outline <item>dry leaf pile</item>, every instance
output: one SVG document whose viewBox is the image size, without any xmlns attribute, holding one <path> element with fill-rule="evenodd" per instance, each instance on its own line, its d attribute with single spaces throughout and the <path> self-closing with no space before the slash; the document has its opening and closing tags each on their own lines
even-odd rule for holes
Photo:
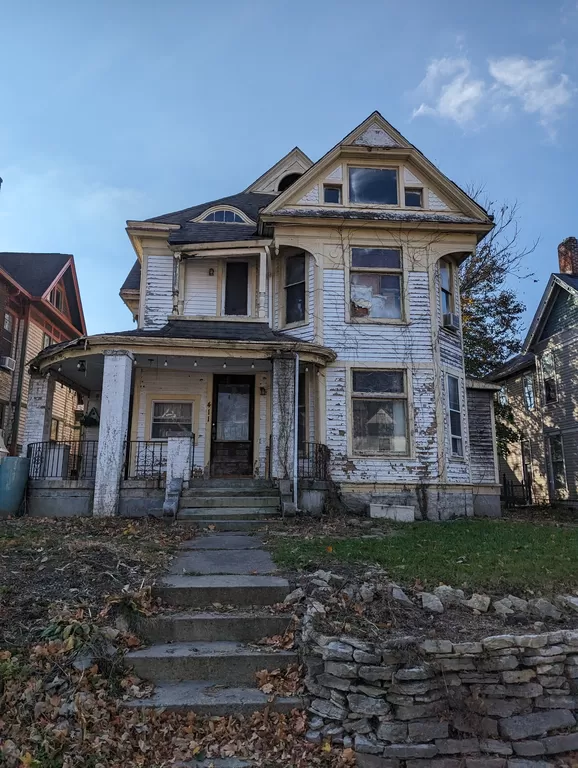
<svg viewBox="0 0 578 768">
<path fill-rule="evenodd" d="M 256 673 L 257 685 L 260 690 L 267 695 L 294 696 L 304 693 L 304 681 L 303 683 L 304 670 L 302 665 L 292 664 L 282 669 L 268 670 L 262 670 Z"/>
</svg>

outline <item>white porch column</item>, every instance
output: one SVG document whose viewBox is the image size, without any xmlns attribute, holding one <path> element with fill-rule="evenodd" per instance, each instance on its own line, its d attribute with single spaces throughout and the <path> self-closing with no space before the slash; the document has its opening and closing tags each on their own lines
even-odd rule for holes
<svg viewBox="0 0 578 768">
<path fill-rule="evenodd" d="M 192 450 L 192 436 L 189 435 L 185 436 L 168 436 L 166 479 L 167 490 L 171 481 L 175 479 L 185 482 L 189 482 L 192 468 L 191 466 Z"/>
<path fill-rule="evenodd" d="M 264 248 L 260 252 L 259 264 L 258 287 L 258 315 L 260 319 L 265 319 L 267 316 L 267 309 L 266 305 L 267 301 L 267 254 Z"/>
<path fill-rule="evenodd" d="M 293 470 L 294 438 L 295 419 L 294 417 L 295 357 L 289 357 L 273 358 L 272 389 L 272 416 L 271 473 L 273 478 L 284 479 L 292 478 Z"/>
<path fill-rule="evenodd" d="M 26 456 L 29 443 L 49 441 L 50 437 L 50 431 L 55 383 L 55 379 L 49 375 L 32 375 L 30 381 L 22 450 L 22 456 Z"/>
<path fill-rule="evenodd" d="M 114 351 L 104 351 L 104 367 L 102 388 L 100 422 L 93 508 L 93 516 L 112 516 L 116 514 L 125 452 L 125 442 L 127 438 L 133 363 L 133 354 L 123 350 Z"/>
</svg>

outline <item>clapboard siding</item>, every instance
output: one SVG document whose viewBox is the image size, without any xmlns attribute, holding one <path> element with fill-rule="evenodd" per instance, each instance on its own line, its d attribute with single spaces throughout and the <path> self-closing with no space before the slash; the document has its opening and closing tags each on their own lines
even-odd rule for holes
<svg viewBox="0 0 578 768">
<path fill-rule="evenodd" d="M 448 330 L 443 327 L 443 317 L 441 300 L 440 279 L 439 260 L 434 269 L 434 278 L 435 300 L 437 324 L 437 336 L 440 354 L 440 359 L 443 364 L 454 368 L 461 369 L 463 365 L 463 353 L 461 336 L 459 332 Z M 461 318 L 461 302 L 458 270 L 454 270 L 454 279 L 453 283 L 454 295 L 454 304 L 455 314 Z"/>
<path fill-rule="evenodd" d="M 340 270 L 324 269 L 324 326 L 323 330 L 324 344 L 335 350 L 340 358 L 364 361 L 397 362 L 431 362 L 432 355 L 431 322 L 428 277 L 426 272 L 408 272 L 407 277 L 407 289 L 409 299 L 410 323 L 406 325 L 379 323 L 346 323 L 345 271 Z"/>
<path fill-rule="evenodd" d="M 492 411 L 493 391 L 472 389 L 467 389 L 468 420 L 470 439 L 470 454 L 472 482 L 479 484 L 496 484 L 496 471 L 492 425 Z"/>
<path fill-rule="evenodd" d="M 540 351 L 536 350 L 539 372 L 539 387 L 544 421 L 549 427 L 565 430 L 577 428 L 578 397 L 577 393 L 578 371 L 578 337 L 565 337 L 553 336 L 545 343 L 540 343 Z M 543 379 L 541 371 L 541 362 L 545 352 L 551 352 L 555 363 L 556 372 L 557 400 L 551 403 L 545 403 L 543 395 Z"/>
<path fill-rule="evenodd" d="M 215 316 L 217 311 L 218 276 L 219 272 L 217 260 L 205 260 L 199 261 L 189 260 L 185 264 L 184 315 L 196 315 Z M 208 274 L 212 268 L 213 275 Z"/>
<path fill-rule="evenodd" d="M 545 323 L 540 338 L 542 340 L 546 339 L 559 332 L 564 331 L 572 327 L 578 327 L 578 297 L 574 294 L 562 288 L 558 288 L 556 297 Z"/>
<path fill-rule="evenodd" d="M 168 317 L 172 311 L 173 258 L 171 254 L 152 254 L 146 254 L 146 292 L 143 316 L 143 324 L 145 328 L 159 328 L 166 324 Z"/>
</svg>

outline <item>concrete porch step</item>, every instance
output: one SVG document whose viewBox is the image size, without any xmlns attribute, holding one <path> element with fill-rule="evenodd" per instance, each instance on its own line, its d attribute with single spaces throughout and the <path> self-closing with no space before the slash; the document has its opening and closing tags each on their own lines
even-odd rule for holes
<svg viewBox="0 0 578 768">
<path fill-rule="evenodd" d="M 177 575 L 189 575 L 194 576 L 216 574 L 214 575 L 228 574 L 226 575 L 238 574 L 253 575 L 274 573 L 277 569 L 269 553 L 264 550 L 248 550 L 244 549 L 236 550 L 214 550 L 184 550 L 172 563 L 169 573 Z"/>
<path fill-rule="evenodd" d="M 255 478 L 231 478 L 225 477 L 223 478 L 194 478 L 189 481 L 189 488 L 211 489 L 226 488 L 234 488 L 238 489 L 249 488 L 270 488 L 274 487 L 273 482 L 270 480 Z"/>
<path fill-rule="evenodd" d="M 195 486 L 183 489 L 182 494 L 182 498 L 206 497 L 233 496 L 237 497 L 252 496 L 261 497 L 271 495 L 279 496 L 276 488 L 269 485 L 267 486 L 246 487 L 240 486 L 229 486 L 209 487 Z"/>
<path fill-rule="evenodd" d="M 279 513 L 279 506 L 259 506 L 249 507 L 232 507 L 220 508 L 208 507 L 188 508 L 180 509 L 178 515 L 178 520 L 182 521 L 190 519 L 211 517 L 214 519 L 229 519 L 233 518 L 242 519 L 252 519 L 262 517 L 274 516 Z"/>
<path fill-rule="evenodd" d="M 196 495 L 186 496 L 182 494 L 180 500 L 179 509 L 208 508 L 247 508 L 245 507 L 259 508 L 266 507 L 279 508 L 280 500 L 278 495 L 212 495 Z"/>
<path fill-rule="evenodd" d="M 213 642 L 224 638 L 236 642 L 254 642 L 266 637 L 283 634 L 291 626 L 291 616 L 287 614 L 277 615 L 265 613 L 249 613 L 184 612 L 173 614 L 162 614 L 148 618 L 139 624 L 137 634 L 149 643 Z"/>
<path fill-rule="evenodd" d="M 164 681 L 157 684 L 153 696 L 147 699 L 139 699 L 127 702 L 128 706 L 141 709 L 154 708 L 163 708 L 172 711 L 194 711 L 198 714 L 207 716 L 249 715 L 256 711 L 260 711 L 268 707 L 275 712 L 287 713 L 296 708 L 301 709 L 307 706 L 304 697 L 271 697 L 252 687 L 230 687 L 209 681 L 196 680 L 176 683 Z"/>
<path fill-rule="evenodd" d="M 154 589 L 154 594 L 170 605 L 197 608 L 209 607 L 216 603 L 241 607 L 271 605 L 282 601 L 289 592 L 289 582 L 285 579 L 273 576 L 257 575 L 229 575 L 193 576 L 169 575 L 161 580 Z"/>
<path fill-rule="evenodd" d="M 207 534 L 199 536 L 194 539 L 183 541 L 180 546 L 180 550 L 250 550 L 261 549 L 263 546 L 262 538 L 258 535 L 244 535 L 241 533 L 233 533 L 229 535 L 223 534 Z"/>
<path fill-rule="evenodd" d="M 272 670 L 282 668 L 299 661 L 297 654 L 291 651 L 281 651 L 276 653 L 267 649 L 259 649 L 228 641 L 212 642 L 179 643 L 156 645 L 130 652 L 125 657 L 128 664 L 133 666 L 138 677 L 154 681 L 180 681 L 203 680 L 226 681 L 228 685 L 252 686 L 255 682 L 255 673 L 263 669 Z"/>
<path fill-rule="evenodd" d="M 181 519 L 179 515 L 177 519 L 179 523 L 213 531 L 232 532 L 242 532 L 259 531 L 268 528 L 272 528 L 276 529 L 284 526 L 286 522 L 279 516 L 274 518 L 254 519 L 237 518 L 225 519 L 213 519 L 209 516 L 202 519 L 193 517 Z"/>
</svg>

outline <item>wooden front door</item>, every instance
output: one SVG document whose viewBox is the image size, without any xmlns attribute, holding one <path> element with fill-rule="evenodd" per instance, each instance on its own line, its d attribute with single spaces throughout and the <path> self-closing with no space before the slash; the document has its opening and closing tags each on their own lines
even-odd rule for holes
<svg viewBox="0 0 578 768">
<path fill-rule="evenodd" d="M 253 476 L 253 470 L 254 377 L 238 375 L 215 375 L 213 395 L 211 457 L 211 477 L 239 476 Z"/>
</svg>

